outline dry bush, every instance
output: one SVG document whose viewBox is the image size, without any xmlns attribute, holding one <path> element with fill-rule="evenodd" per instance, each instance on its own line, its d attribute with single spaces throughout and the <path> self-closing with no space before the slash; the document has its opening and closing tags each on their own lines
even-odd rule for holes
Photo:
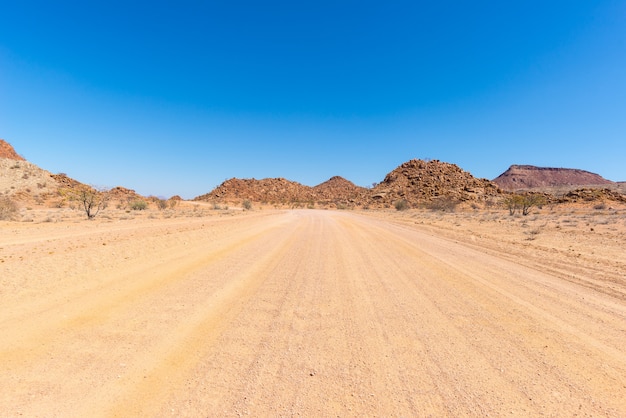
<svg viewBox="0 0 626 418">
<path fill-rule="evenodd" d="M 441 211 L 454 212 L 459 202 L 458 200 L 451 196 L 442 196 L 432 200 L 432 201 L 426 204 L 426 208 L 435 211 Z"/>
<path fill-rule="evenodd" d="M 173 199 L 171 198 L 168 200 L 170 209 L 173 209 L 178 205 L 179 201 L 178 199 Z"/>
<path fill-rule="evenodd" d="M 5 197 L 0 197 L 0 220 L 13 220 L 18 211 L 18 207 L 16 203 L 8 197 L 4 196 Z"/>
<path fill-rule="evenodd" d="M 396 201 L 394 204 L 395 209 L 399 211 L 409 210 L 409 205 L 407 201 L 403 199 Z"/>
<path fill-rule="evenodd" d="M 156 202 L 157 208 L 160 210 L 165 210 L 168 206 L 168 201 L 164 199 L 157 199 Z"/>
</svg>

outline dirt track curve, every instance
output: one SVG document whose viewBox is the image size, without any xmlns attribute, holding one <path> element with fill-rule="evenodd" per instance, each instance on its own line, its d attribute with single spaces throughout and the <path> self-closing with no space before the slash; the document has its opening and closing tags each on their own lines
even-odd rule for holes
<svg viewBox="0 0 626 418">
<path fill-rule="evenodd" d="M 503 257 L 414 228 L 349 212 L 304 210 L 283 212 L 269 211 L 223 218 L 99 224 L 86 223 L 86 227 L 43 225 L 44 230 L 6 231 L 0 238 L 0 278 L 0 416 L 293 416 L 626 416 L 626 302 Z"/>
</svg>

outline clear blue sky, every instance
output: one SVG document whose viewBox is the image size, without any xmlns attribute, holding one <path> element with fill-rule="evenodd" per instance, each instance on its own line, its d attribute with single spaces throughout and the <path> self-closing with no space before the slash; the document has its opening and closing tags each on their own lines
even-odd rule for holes
<svg viewBox="0 0 626 418">
<path fill-rule="evenodd" d="M 194 197 L 209 191 L 228 178 L 283 177 L 313 186 L 337 174 L 365 187 L 377 182 L 398 165 L 413 158 L 429 158 L 454 163 L 478 177 L 494 178 L 513 164 L 582 168 L 616 181 L 626 180 L 626 2 L 577 0 L 471 1 L 200 1 L 23 1 L 5 1 L 0 4 L 0 137 L 12 143 L 20 155 L 52 172 L 63 172 L 83 182 L 101 186 L 126 186 L 146 195 Z"/>
</svg>

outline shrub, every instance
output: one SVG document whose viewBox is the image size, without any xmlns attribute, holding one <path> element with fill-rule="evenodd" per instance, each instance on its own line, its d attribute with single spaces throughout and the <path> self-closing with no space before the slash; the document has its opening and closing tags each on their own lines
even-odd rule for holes
<svg viewBox="0 0 626 418">
<path fill-rule="evenodd" d="M 250 200 L 246 199 L 242 202 L 242 206 L 244 210 L 250 210 L 252 208 L 252 204 Z"/>
<path fill-rule="evenodd" d="M 445 211 L 454 212 L 459 202 L 458 200 L 451 196 L 442 196 L 434 199 L 426 205 L 427 208 L 434 211 Z"/>
<path fill-rule="evenodd" d="M 133 210 L 145 210 L 147 207 L 147 202 L 144 201 L 140 199 L 137 199 L 131 203 L 130 208 Z"/>
<path fill-rule="evenodd" d="M 18 208 L 16 203 L 8 197 L 4 196 L 5 197 L 0 197 L 0 220 L 10 220 L 14 218 L 18 211 Z"/>
<path fill-rule="evenodd" d="M 157 206 L 159 210 L 165 210 L 168 206 L 168 201 L 164 199 L 157 199 L 156 202 Z"/>
<path fill-rule="evenodd" d="M 396 210 L 401 211 L 403 211 L 409 209 L 409 205 L 407 201 L 403 199 L 402 200 L 396 201 L 394 205 Z"/>
</svg>

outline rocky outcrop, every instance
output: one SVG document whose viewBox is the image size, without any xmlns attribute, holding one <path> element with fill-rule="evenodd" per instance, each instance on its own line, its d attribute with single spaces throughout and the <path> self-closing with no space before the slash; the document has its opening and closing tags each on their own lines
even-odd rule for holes
<svg viewBox="0 0 626 418">
<path fill-rule="evenodd" d="M 383 202 L 388 205 L 400 200 L 405 200 L 409 205 L 414 206 L 444 198 L 459 202 L 474 200 L 485 200 L 491 196 L 496 196 L 501 192 L 496 185 L 488 180 L 476 178 L 456 165 L 435 160 L 430 161 L 412 160 L 404 163 L 388 174 L 383 181 L 374 188 L 371 196 L 374 202 Z"/>
<path fill-rule="evenodd" d="M 512 165 L 509 169 L 492 181 L 501 188 L 507 190 L 515 190 L 565 186 L 575 186 L 610 185 L 615 183 L 606 179 L 599 175 L 584 170 L 563 168 L 538 167 L 530 165 Z"/>
<path fill-rule="evenodd" d="M 9 143 L 2 139 L 0 139 L 0 158 L 5 158 L 18 161 L 25 161 L 25 159 L 16 153 L 14 149 Z"/>
<path fill-rule="evenodd" d="M 134 200 L 139 200 L 137 199 L 145 200 L 146 198 L 136 193 L 135 190 L 129 189 L 119 186 L 118 186 L 108 190 L 109 199 L 122 202 L 130 202 Z"/>
<path fill-rule="evenodd" d="M 579 189 L 573 190 L 555 199 L 557 203 L 574 203 L 597 202 L 611 201 L 616 202 L 626 203 L 626 195 L 623 194 L 617 191 L 606 188 L 603 189 L 599 188 L 581 188 Z"/>
</svg>

